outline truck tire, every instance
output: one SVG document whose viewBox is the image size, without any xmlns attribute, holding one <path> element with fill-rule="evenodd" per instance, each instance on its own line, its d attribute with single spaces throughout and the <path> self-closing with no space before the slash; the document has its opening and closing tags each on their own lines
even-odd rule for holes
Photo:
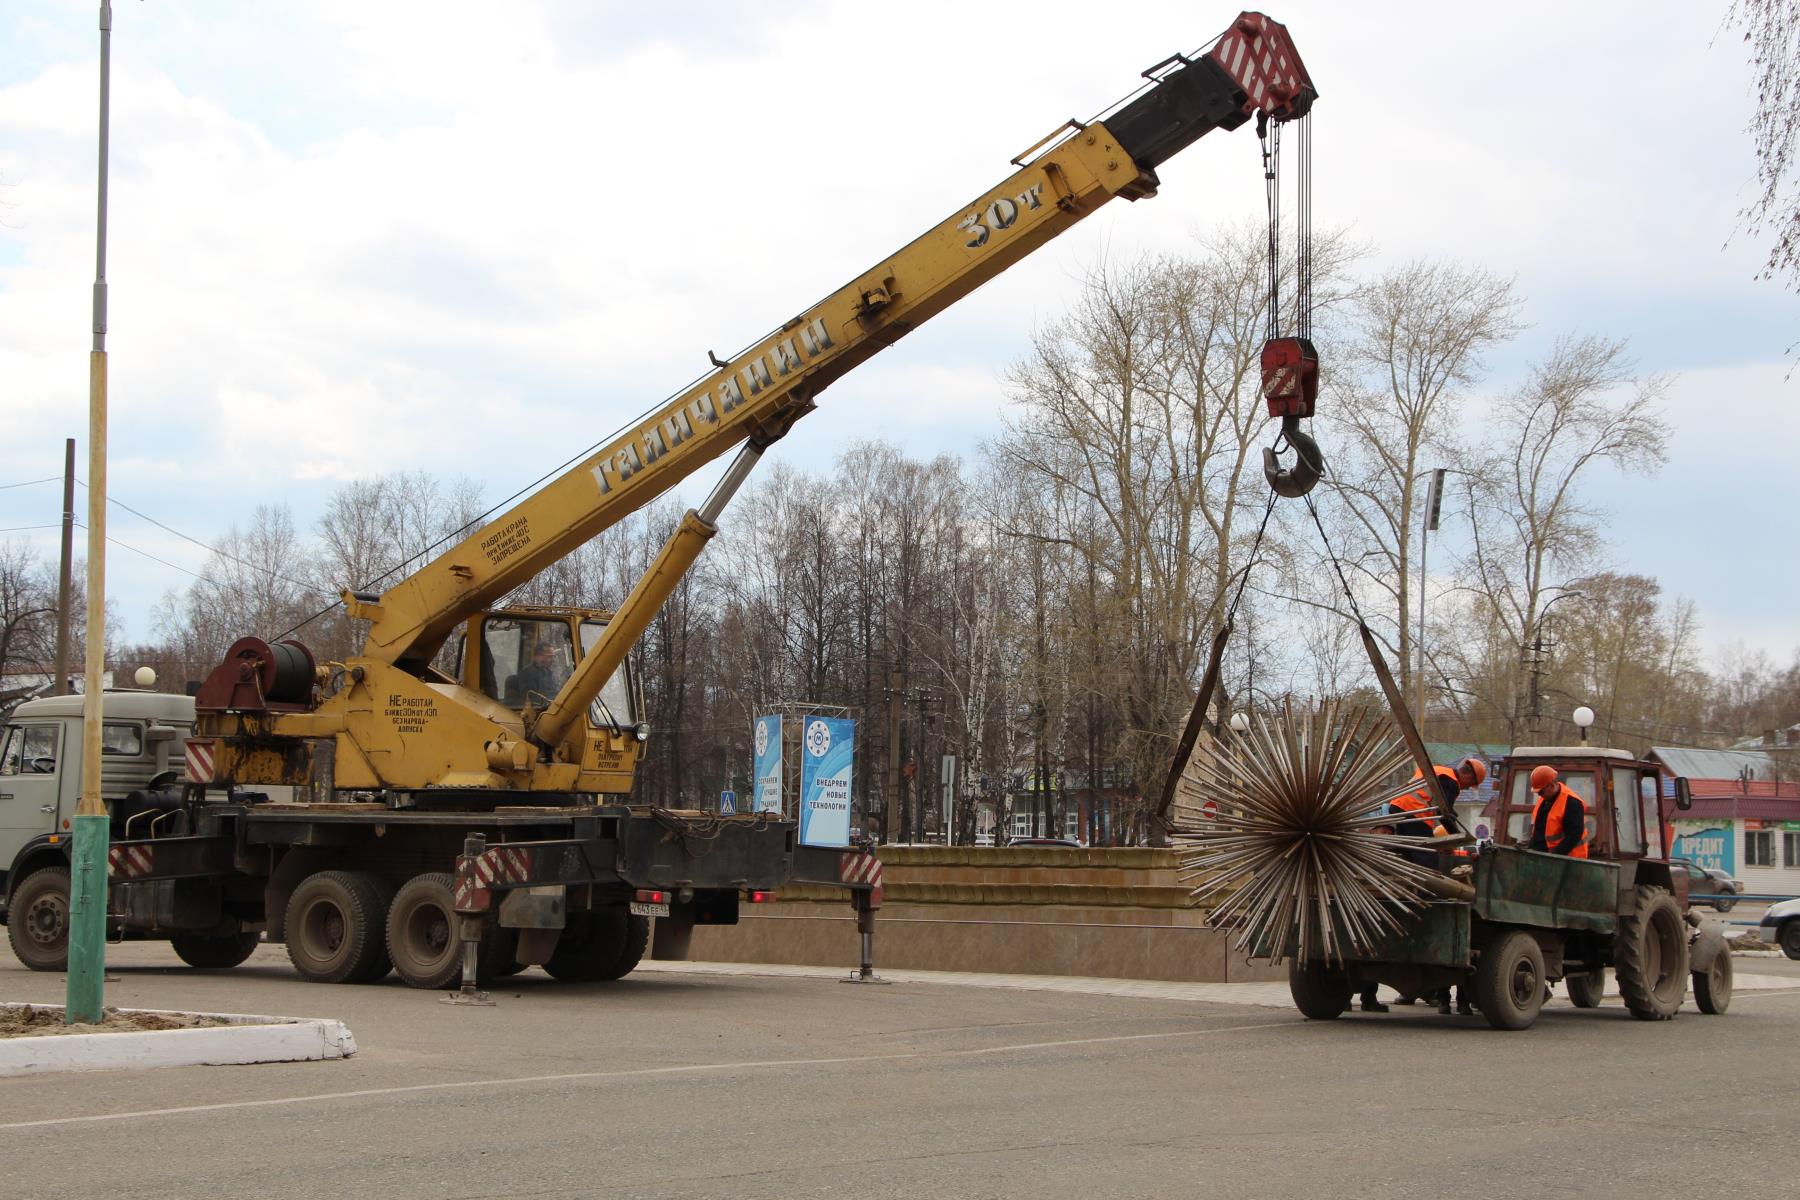
<svg viewBox="0 0 1800 1200">
<path fill-rule="evenodd" d="M 1576 1008 L 1593 1009 L 1599 1007 L 1603 1000 L 1605 987 L 1605 969 L 1567 976 L 1564 981 L 1569 997 Z"/>
<path fill-rule="evenodd" d="M 1731 1001 L 1733 982 L 1733 968 L 1731 950 L 1726 946 L 1717 951 L 1708 970 L 1693 972 L 1691 978 L 1697 1005 L 1703 1014 L 1720 1015 L 1726 1012 Z"/>
<path fill-rule="evenodd" d="M 1688 983 L 1687 927 L 1678 904 L 1665 888 L 1641 885 L 1637 890 L 1632 910 L 1620 918 L 1613 963 L 1625 1003 L 1634 1017 L 1643 1020 L 1665 1020 L 1673 1018 L 1685 997 Z"/>
<path fill-rule="evenodd" d="M 1352 987 L 1341 971 L 1331 969 L 1319 962 L 1302 962 L 1296 959 L 1290 962 L 1289 976 L 1290 992 L 1296 1007 L 1306 1018 L 1314 1020 L 1335 1019 L 1348 1009 L 1352 998 Z"/>
<path fill-rule="evenodd" d="M 1543 1005 L 1547 989 L 1542 951 L 1534 936 L 1522 930 L 1512 930 L 1503 934 L 1483 951 L 1476 970 L 1475 985 L 1480 1011 L 1491 1027 L 1501 1030 L 1516 1031 L 1530 1028 L 1536 1021 Z"/>
<path fill-rule="evenodd" d="M 1800 960 L 1800 918 L 1790 918 L 1780 927 L 1777 939 L 1778 946 L 1789 959 Z"/>
<path fill-rule="evenodd" d="M 8 915 L 8 939 L 14 954 L 23 966 L 35 971 L 58 972 L 66 971 L 68 955 L 70 877 L 66 867 L 41 867 L 30 873 L 15 889 Z"/>
<path fill-rule="evenodd" d="M 648 944 L 649 920 L 614 908 L 597 911 L 569 913 L 568 925 L 553 954 L 544 965 L 547 973 L 558 980 L 577 982 L 617 980 L 629 973 L 640 963 Z"/>
<path fill-rule="evenodd" d="M 450 873 L 432 872 L 419 874 L 400 887 L 389 910 L 386 931 L 388 953 L 399 976 L 411 986 L 423 989 L 441 990 L 458 984 L 461 976 L 461 943 L 457 935 L 458 918 L 454 908 L 454 879 Z"/>
<path fill-rule="evenodd" d="M 175 935 L 170 938 L 171 947 L 179 958 L 189 966 L 205 969 L 222 969 L 235 967 L 245 961 L 256 949 L 260 942 L 260 934 L 253 932 L 242 932 L 234 935 L 220 936 Z"/>
<path fill-rule="evenodd" d="M 329 870 L 309 875 L 293 892 L 286 911 L 286 943 L 289 959 L 302 977 L 315 982 L 372 982 L 386 975 L 391 966 L 382 934 L 391 892 L 383 880 L 371 873 Z"/>
</svg>

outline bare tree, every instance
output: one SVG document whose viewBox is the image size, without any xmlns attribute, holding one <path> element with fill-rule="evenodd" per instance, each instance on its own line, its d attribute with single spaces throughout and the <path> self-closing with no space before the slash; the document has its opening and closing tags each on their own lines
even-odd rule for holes
<svg viewBox="0 0 1800 1200">
<path fill-rule="evenodd" d="M 1372 629 L 1397 660 L 1402 688 L 1410 694 L 1414 669 L 1412 626 L 1406 615 L 1415 607 L 1415 542 L 1428 471 L 1456 457 L 1460 401 L 1479 379 L 1485 354 L 1517 333 L 1520 302 L 1511 282 L 1479 268 L 1452 262 L 1414 262 L 1386 273 L 1357 293 L 1350 307 L 1343 394 L 1323 410 L 1328 427 L 1344 432 L 1346 442 L 1335 454 L 1330 483 L 1343 501 L 1340 527 L 1346 562 L 1354 568 Z"/>
<path fill-rule="evenodd" d="M 1758 194 L 1740 213 L 1753 236 L 1772 238 L 1763 272 L 1765 278 L 1786 277 L 1791 288 L 1800 274 L 1800 193 L 1791 180 L 1800 120 L 1800 4 L 1793 0 L 1734 0 L 1726 13 L 1726 22 L 1742 29 L 1755 77 L 1756 107 L 1749 125 L 1755 145 Z"/>
<path fill-rule="evenodd" d="M 1592 573 L 1600 513 L 1582 499 L 1579 484 L 1593 466 L 1609 464 L 1628 472 L 1651 472 L 1665 461 L 1669 428 L 1657 409 L 1668 380 L 1636 377 L 1622 342 L 1591 336 L 1559 338 L 1548 358 L 1534 367 L 1526 384 L 1499 402 L 1490 444 L 1512 448 L 1509 456 L 1475 477 L 1471 522 L 1476 549 L 1465 570 L 1485 603 L 1487 616 L 1516 654 L 1509 707 L 1517 736 L 1520 723 L 1537 733 L 1542 713 L 1524 711 L 1528 652 L 1536 646 L 1544 613 L 1558 593 L 1575 590 L 1581 576 Z"/>
<path fill-rule="evenodd" d="M 0 544 L 0 709 L 5 709 L 40 685 L 37 678 L 54 676 L 57 617 L 57 589 L 54 574 L 25 540 L 9 540 Z M 32 677 L 30 684 L 14 681 L 24 676 Z"/>
</svg>

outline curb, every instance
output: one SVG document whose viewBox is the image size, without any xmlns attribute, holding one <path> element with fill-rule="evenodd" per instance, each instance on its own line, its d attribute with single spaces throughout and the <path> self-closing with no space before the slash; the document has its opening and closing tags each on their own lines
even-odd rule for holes
<svg viewBox="0 0 1800 1200">
<path fill-rule="evenodd" d="M 270 1062 L 315 1061 L 351 1057 L 357 1049 L 353 1034 L 341 1021 L 246 1014 L 194 1013 L 227 1021 L 226 1025 L 202 1028 L 0 1038 L 0 1077 L 71 1071 L 94 1071 L 200 1065 L 236 1065 Z M 0 1003 L 0 1010 L 22 1008 L 61 1009 L 55 1005 Z M 121 1010 L 179 1016 L 174 1010 Z"/>
</svg>

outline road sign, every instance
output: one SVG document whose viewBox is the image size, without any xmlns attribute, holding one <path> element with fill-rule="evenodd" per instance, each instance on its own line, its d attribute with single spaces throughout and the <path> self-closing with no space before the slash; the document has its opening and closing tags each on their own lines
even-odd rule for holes
<svg viewBox="0 0 1800 1200">
<path fill-rule="evenodd" d="M 720 794 L 720 813 L 725 814 L 735 814 L 736 808 L 736 793 L 732 790 L 722 790 Z"/>
<path fill-rule="evenodd" d="M 1202 815 L 1209 820 L 1216 819 L 1218 811 L 1218 805 L 1216 800 L 1209 799 L 1204 802 L 1202 809 Z"/>
</svg>

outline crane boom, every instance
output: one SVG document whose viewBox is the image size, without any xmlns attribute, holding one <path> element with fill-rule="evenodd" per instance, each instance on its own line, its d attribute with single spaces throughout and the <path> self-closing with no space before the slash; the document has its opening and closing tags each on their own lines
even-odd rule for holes
<svg viewBox="0 0 1800 1200">
<path fill-rule="evenodd" d="M 1316 95 L 1284 28 L 1259 13 L 1244 13 L 1205 55 L 1172 57 L 1145 73 L 1150 83 L 1100 122 L 1065 124 L 1047 149 L 971 203 L 729 360 L 623 434 L 381 596 L 378 602 L 346 596 L 352 615 L 371 619 L 365 655 L 404 667 L 423 664 L 458 625 L 742 441 L 766 444 L 781 436 L 825 387 L 1116 197 L 1151 196 L 1157 187 L 1154 167 L 1214 128 L 1236 128 L 1259 110 L 1281 120 L 1303 115 Z"/>
<path fill-rule="evenodd" d="M 1067 122 L 1013 161 L 1014 172 L 914 240 L 740 352 L 536 492 L 384 594 L 343 593 L 348 614 L 371 623 L 362 654 L 321 669 L 301 642 L 240 638 L 196 693 L 197 731 L 216 742 L 216 779 L 227 786 L 305 783 L 328 770 L 336 787 L 478 805 L 521 794 L 614 795 L 629 792 L 647 726 L 633 718 L 625 655 L 715 531 L 719 513 L 762 451 L 812 409 L 824 388 L 1119 195 L 1136 200 L 1156 193 L 1156 166 L 1211 130 L 1304 116 L 1317 95 L 1284 28 L 1260 13 L 1245 13 L 1202 55 L 1174 55 L 1147 71 L 1140 89 L 1094 122 Z M 615 614 L 548 608 L 488 611 L 490 605 L 737 445 L 741 455 L 700 509 L 689 512 Z M 432 659 L 459 625 L 464 631 L 453 676 L 432 667 Z M 334 743 L 329 758 L 313 758 L 328 739 Z"/>
</svg>

